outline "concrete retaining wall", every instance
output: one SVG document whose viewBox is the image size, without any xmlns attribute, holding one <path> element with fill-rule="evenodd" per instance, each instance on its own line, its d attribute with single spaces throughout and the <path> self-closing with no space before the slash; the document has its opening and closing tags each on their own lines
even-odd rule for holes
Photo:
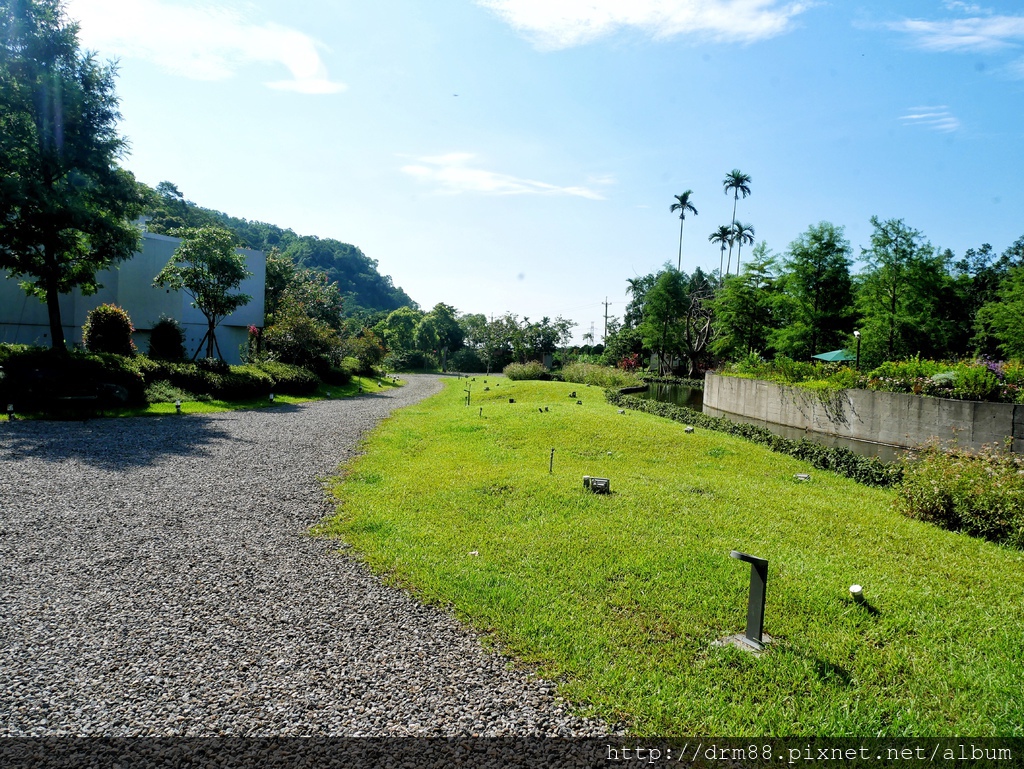
<svg viewBox="0 0 1024 769">
<path fill-rule="evenodd" d="M 847 390 L 824 394 L 764 381 L 723 376 L 708 372 L 705 379 L 704 412 L 716 416 L 736 415 L 771 423 L 852 439 L 906 448 L 920 445 L 936 438 L 945 442 L 955 440 L 959 447 L 977 449 L 986 444 L 1003 444 L 1009 436 L 1013 438 L 1013 451 L 1024 454 L 1024 406 L 1020 405 L 941 399 L 904 394 L 859 390 Z"/>
</svg>

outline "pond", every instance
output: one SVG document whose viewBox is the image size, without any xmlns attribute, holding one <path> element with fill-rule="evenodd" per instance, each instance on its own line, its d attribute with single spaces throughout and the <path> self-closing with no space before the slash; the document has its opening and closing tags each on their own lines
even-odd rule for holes
<svg viewBox="0 0 1024 769">
<path fill-rule="evenodd" d="M 655 382 L 649 383 L 646 391 L 635 393 L 638 397 L 672 404 L 689 408 L 698 411 L 702 411 L 703 405 L 703 389 L 697 388 L 685 387 L 681 385 Z"/>
<path fill-rule="evenodd" d="M 802 430 L 797 428 L 767 422 L 703 408 L 703 390 L 674 384 L 658 383 L 650 383 L 646 391 L 634 393 L 639 397 L 685 407 L 714 416 L 724 416 L 732 421 L 753 424 L 762 426 L 783 437 L 795 440 L 804 438 L 826 446 L 846 448 L 862 456 L 876 457 L 885 462 L 894 462 L 907 451 L 895 447 Z"/>
</svg>

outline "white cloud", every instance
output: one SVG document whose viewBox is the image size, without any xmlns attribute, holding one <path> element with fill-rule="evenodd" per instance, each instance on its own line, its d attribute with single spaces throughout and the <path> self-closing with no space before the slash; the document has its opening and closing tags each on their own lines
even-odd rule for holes
<svg viewBox="0 0 1024 769">
<path fill-rule="evenodd" d="M 67 14 L 81 24 L 80 38 L 84 47 L 112 56 L 148 60 L 170 72 L 197 80 L 223 80 L 234 76 L 239 69 L 252 64 L 282 64 L 291 74 L 291 79 L 268 82 L 268 87 L 308 94 L 337 93 L 346 89 L 345 84 L 331 81 L 319 53 L 320 43 L 303 33 L 274 23 L 256 24 L 245 20 L 237 11 L 213 5 L 190 5 L 159 0 L 67 0 Z"/>
<path fill-rule="evenodd" d="M 401 171 L 422 182 L 436 185 L 442 192 L 453 194 L 468 192 L 497 195 L 518 195 L 527 194 L 576 196 L 596 200 L 603 200 L 604 196 L 592 188 L 581 186 L 560 186 L 538 181 L 520 178 L 470 166 L 475 156 L 468 153 L 450 153 L 445 155 L 418 158 L 416 163 L 403 166 Z M 612 183 L 609 178 L 601 178 L 598 183 L 605 184 Z"/>
<path fill-rule="evenodd" d="M 909 19 L 888 24 L 889 29 L 909 34 L 919 48 L 935 51 L 988 51 L 1014 47 L 1024 40 L 1024 16 L 978 16 L 960 19 L 935 21 Z"/>
<path fill-rule="evenodd" d="M 778 0 L 476 0 L 477 4 L 493 11 L 512 27 L 533 40 L 538 47 L 546 50 L 562 49 L 585 44 L 625 28 L 638 29 L 655 38 L 667 38 L 685 35 L 696 35 L 719 41 L 748 43 L 780 35 L 790 30 L 794 18 L 817 3 L 810 1 L 782 2 Z"/>
<path fill-rule="evenodd" d="M 961 126 L 960 121 L 950 112 L 948 106 L 930 106 L 914 107 L 905 115 L 900 118 L 901 122 L 905 125 L 922 127 L 939 132 L 948 133 L 958 130 Z"/>
</svg>

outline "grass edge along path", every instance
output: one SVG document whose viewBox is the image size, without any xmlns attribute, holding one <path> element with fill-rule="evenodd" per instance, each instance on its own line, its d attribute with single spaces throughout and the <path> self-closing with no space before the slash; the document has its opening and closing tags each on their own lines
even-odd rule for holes
<svg viewBox="0 0 1024 769">
<path fill-rule="evenodd" d="M 892 510 L 893 492 L 853 482 L 737 438 L 633 412 L 619 413 L 596 387 L 482 378 L 449 382 L 441 394 L 392 414 L 365 442 L 364 450 L 331 485 L 339 512 L 316 530 L 351 544 L 371 567 L 425 602 L 450 609 L 559 685 L 563 695 L 613 722 L 624 720 L 637 735 L 1020 736 L 1024 733 L 1024 596 L 1018 586 L 1024 554 L 905 518 Z M 761 657 L 712 643 L 744 628 L 750 568 L 727 555 L 734 548 L 770 559 L 765 629 L 775 640 Z M 613 494 L 599 496 L 582 490 L 581 475 L 610 477 Z M 853 583 L 863 584 L 867 604 L 854 604 L 847 589 Z"/>
</svg>

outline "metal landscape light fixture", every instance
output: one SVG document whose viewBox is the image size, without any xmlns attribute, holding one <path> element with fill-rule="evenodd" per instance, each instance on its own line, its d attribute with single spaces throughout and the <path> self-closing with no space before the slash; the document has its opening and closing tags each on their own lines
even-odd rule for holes
<svg viewBox="0 0 1024 769">
<path fill-rule="evenodd" d="M 269 395 L 269 400 L 272 404 L 275 400 L 275 395 L 272 391 Z"/>
<path fill-rule="evenodd" d="M 182 403 L 180 399 L 179 399 L 175 401 L 175 407 L 177 415 L 182 413 Z"/>
<path fill-rule="evenodd" d="M 13 421 L 15 412 L 13 403 L 9 403 L 6 410 L 9 421 Z"/>
<path fill-rule="evenodd" d="M 854 335 L 857 341 L 856 358 L 856 362 L 855 366 L 858 371 L 860 370 L 860 358 L 861 338 L 861 334 L 859 330 L 854 330 Z"/>
<path fill-rule="evenodd" d="M 730 552 L 731 557 L 751 564 L 751 575 L 746 628 L 743 638 L 739 639 L 758 651 L 764 650 L 764 638 L 763 631 L 768 565 L 768 560 L 734 550 Z"/>
</svg>

